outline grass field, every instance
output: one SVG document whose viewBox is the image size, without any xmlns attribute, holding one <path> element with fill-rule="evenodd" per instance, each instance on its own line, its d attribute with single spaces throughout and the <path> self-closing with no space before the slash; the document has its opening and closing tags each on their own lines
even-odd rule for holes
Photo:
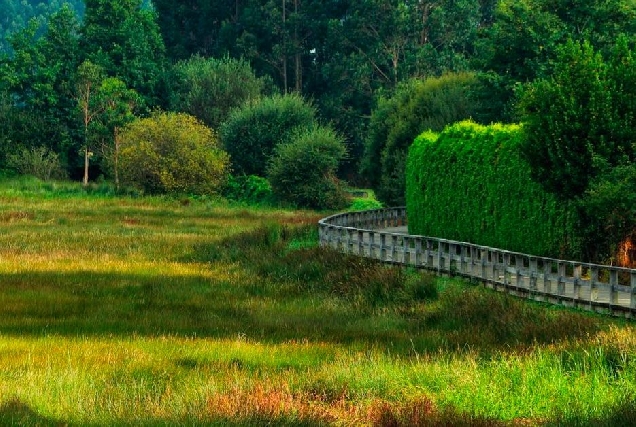
<svg viewBox="0 0 636 427">
<path fill-rule="evenodd" d="M 631 323 L 519 301 L 457 280 L 386 266 L 316 248 L 316 223 L 322 213 L 231 206 L 215 200 L 117 197 L 97 190 L 91 195 L 73 187 L 13 182 L 0 183 L 0 425 L 373 425 L 636 425 L 636 330 Z"/>
</svg>

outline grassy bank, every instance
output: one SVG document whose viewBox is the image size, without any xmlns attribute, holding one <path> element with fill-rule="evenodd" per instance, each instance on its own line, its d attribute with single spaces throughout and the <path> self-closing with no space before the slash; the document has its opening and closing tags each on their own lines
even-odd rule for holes
<svg viewBox="0 0 636 427">
<path fill-rule="evenodd" d="M 44 187 L 16 182 L 0 186 L 0 424 L 69 425 L 249 425 L 269 423 L 277 425 L 463 425 L 630 425 L 636 422 L 633 400 L 636 395 L 636 329 L 619 321 L 520 301 L 454 280 L 386 266 L 316 248 L 316 223 L 321 213 L 237 207 L 211 200 L 119 197 L 102 190 L 89 194 L 72 187 Z"/>
</svg>

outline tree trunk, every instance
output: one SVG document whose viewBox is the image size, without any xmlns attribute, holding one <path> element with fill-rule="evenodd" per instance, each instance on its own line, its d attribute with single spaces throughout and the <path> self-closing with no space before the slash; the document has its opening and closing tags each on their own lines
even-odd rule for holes
<svg viewBox="0 0 636 427">
<path fill-rule="evenodd" d="M 116 189 L 119 190 L 120 187 L 119 182 L 118 165 L 119 143 L 119 129 L 116 125 L 114 128 L 114 176 Z"/>
<path fill-rule="evenodd" d="M 295 89 L 297 93 L 302 94 L 302 73 L 301 52 L 301 48 L 300 44 L 298 40 L 298 6 L 299 0 L 294 0 L 294 9 L 296 16 L 294 27 L 294 32 L 295 56 Z"/>
<path fill-rule="evenodd" d="M 84 157 L 84 170 L 83 185 L 85 188 L 88 184 L 88 179 L 89 159 L 89 153 L 88 146 L 86 146 L 84 152 L 85 150 Z"/>
<path fill-rule="evenodd" d="M 89 118 L 88 113 L 89 112 L 85 111 L 85 118 L 84 122 L 85 126 L 84 141 L 85 145 L 84 150 L 84 168 L 83 185 L 85 188 L 88 184 L 88 179 L 89 159 L 88 136 L 88 126 Z"/>
<path fill-rule="evenodd" d="M 286 39 L 285 35 L 286 29 L 286 0 L 282 0 L 282 56 L 283 54 L 282 61 L 282 75 L 283 79 L 284 93 L 287 94 L 288 92 L 288 79 L 287 70 Z"/>
</svg>

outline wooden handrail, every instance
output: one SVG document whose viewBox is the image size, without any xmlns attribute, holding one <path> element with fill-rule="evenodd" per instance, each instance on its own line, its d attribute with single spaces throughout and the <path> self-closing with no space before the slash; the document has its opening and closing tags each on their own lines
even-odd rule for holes
<svg viewBox="0 0 636 427">
<path fill-rule="evenodd" d="M 480 281 L 488 287 L 529 299 L 632 318 L 636 315 L 636 269 L 626 268 L 541 257 L 468 243 L 399 232 L 390 229 L 407 225 L 406 207 L 398 207 L 355 212 L 347 212 L 330 216 L 319 221 L 319 240 L 321 246 L 334 248 L 342 252 L 380 260 L 384 262 L 432 270 L 442 274 L 456 275 Z"/>
</svg>

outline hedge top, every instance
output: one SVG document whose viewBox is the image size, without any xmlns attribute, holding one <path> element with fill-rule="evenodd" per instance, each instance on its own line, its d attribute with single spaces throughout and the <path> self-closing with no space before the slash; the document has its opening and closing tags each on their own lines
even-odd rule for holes
<svg viewBox="0 0 636 427">
<path fill-rule="evenodd" d="M 522 129 L 520 125 L 495 124 L 484 126 L 468 121 L 449 126 L 439 134 L 429 131 L 422 133 L 410 148 L 407 164 L 406 194 L 410 233 L 463 241 L 541 256 L 574 257 L 581 253 L 575 231 L 573 210 L 531 180 L 529 166 L 521 155 Z"/>
</svg>

